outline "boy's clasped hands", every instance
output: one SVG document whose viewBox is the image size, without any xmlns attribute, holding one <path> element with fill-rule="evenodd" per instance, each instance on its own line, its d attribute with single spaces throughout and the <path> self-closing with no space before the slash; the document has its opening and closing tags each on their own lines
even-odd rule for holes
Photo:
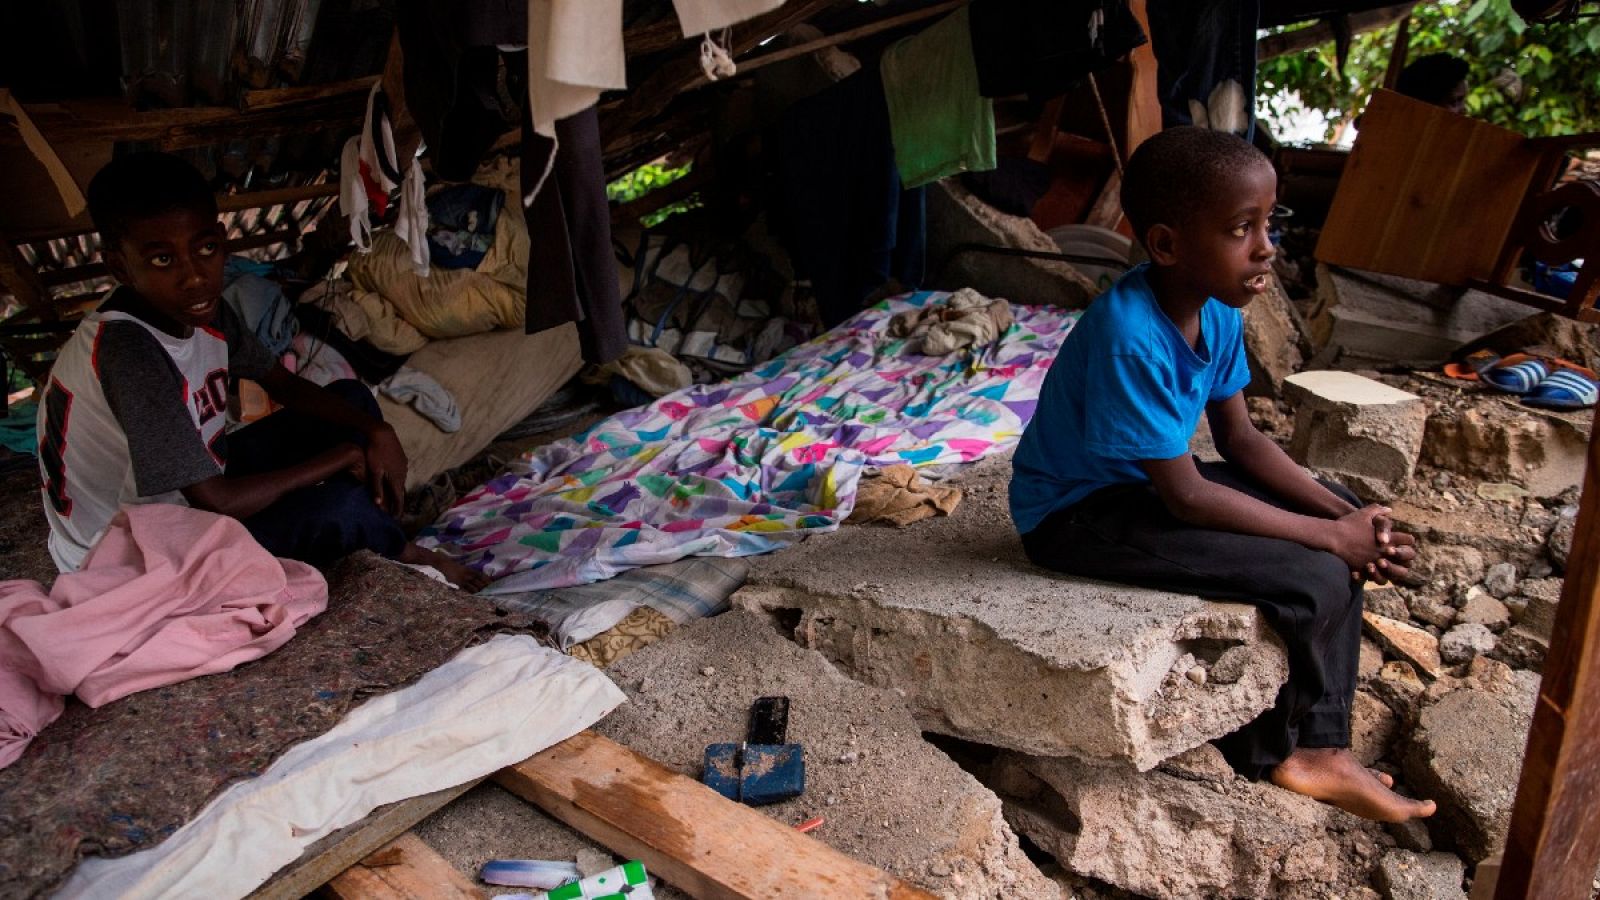
<svg viewBox="0 0 1600 900">
<path fill-rule="evenodd" d="M 1328 550 L 1341 558 L 1351 569 L 1352 578 L 1356 580 L 1366 579 L 1380 585 L 1408 576 L 1410 566 L 1416 558 L 1416 541 L 1414 535 L 1394 529 L 1390 508 L 1377 504 L 1370 504 L 1336 519 L 1330 532 Z"/>
</svg>

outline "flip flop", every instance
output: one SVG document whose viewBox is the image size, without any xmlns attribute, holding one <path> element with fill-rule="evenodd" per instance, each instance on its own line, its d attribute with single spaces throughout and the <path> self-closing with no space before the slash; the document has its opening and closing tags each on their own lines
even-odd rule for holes
<svg viewBox="0 0 1600 900">
<path fill-rule="evenodd" d="M 1476 381 L 1480 380 L 1481 373 L 1501 362 L 1502 358 L 1491 350 L 1484 349 L 1473 352 L 1459 361 L 1445 364 L 1442 371 L 1446 376 L 1461 380 Z"/>
<path fill-rule="evenodd" d="M 1592 407 L 1600 397 L 1600 380 L 1593 371 L 1575 365 L 1557 363 L 1553 371 L 1522 397 L 1522 403 L 1531 407 L 1558 410 L 1574 410 Z"/>
<path fill-rule="evenodd" d="M 1527 394 L 1551 374 L 1551 366 L 1543 360 L 1526 354 L 1513 354 L 1479 373 L 1484 384 L 1492 389 L 1506 393 L 1521 395 Z"/>
</svg>

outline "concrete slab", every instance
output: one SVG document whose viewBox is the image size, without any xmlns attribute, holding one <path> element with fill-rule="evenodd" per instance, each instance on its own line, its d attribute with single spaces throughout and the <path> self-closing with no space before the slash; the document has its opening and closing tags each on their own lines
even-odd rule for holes
<svg viewBox="0 0 1600 900">
<path fill-rule="evenodd" d="M 996 761 L 989 782 L 1005 800 L 1007 820 L 1070 871 L 1108 883 L 1141 896 L 1160 898 L 1240 897 L 1358 897 L 1388 840 L 1379 826 L 1270 785 L 1237 779 L 1208 744 L 1152 771 L 1140 774 L 1125 764 L 1041 758 L 1006 752 Z"/>
<path fill-rule="evenodd" d="M 817 537 L 782 553 L 753 559 L 750 578 L 733 599 L 733 605 L 767 613 L 854 678 L 901 693 L 923 729 L 1039 755 L 1075 755 L 1128 761 L 1141 769 L 1237 728 L 1270 706 L 1288 671 L 1281 645 L 1252 607 L 1060 576 L 1027 563 L 1006 509 L 1009 460 L 981 462 L 956 480 L 966 497 L 954 515 L 901 529 L 859 527 Z M 1184 677 L 1197 666 L 1207 669 L 1233 647 L 1230 680 Z"/>
<path fill-rule="evenodd" d="M 1296 425 L 1288 452 L 1295 461 L 1341 481 L 1365 500 L 1388 500 L 1405 490 L 1420 453 L 1428 412 L 1420 397 L 1347 371 L 1305 371 L 1287 377 L 1283 382 L 1284 394 L 1296 408 Z"/>
<path fill-rule="evenodd" d="M 685 774 L 699 778 L 706 745 L 745 737 L 750 704 L 760 696 L 783 695 L 791 698 L 788 740 L 805 746 L 806 792 L 799 798 L 759 808 L 774 818 L 794 825 L 819 814 L 827 821 L 811 835 L 837 849 L 949 898 L 1058 898 L 1057 888 L 1023 855 L 1016 837 L 1003 820 L 999 799 L 926 740 L 898 696 L 848 679 L 818 655 L 783 638 L 762 617 L 735 611 L 681 628 L 654 645 L 615 663 L 607 672 L 631 698 L 594 730 Z"/>
</svg>

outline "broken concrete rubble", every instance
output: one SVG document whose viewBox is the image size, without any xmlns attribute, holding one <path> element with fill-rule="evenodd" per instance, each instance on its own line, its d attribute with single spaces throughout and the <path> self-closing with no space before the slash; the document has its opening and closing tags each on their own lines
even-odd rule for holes
<svg viewBox="0 0 1600 900">
<path fill-rule="evenodd" d="M 1442 670 L 1438 647 L 1438 640 L 1423 630 L 1404 622 L 1364 611 L 1363 621 L 1367 631 L 1389 653 L 1407 662 L 1429 677 L 1438 677 Z"/>
<path fill-rule="evenodd" d="M 1142 774 L 1125 764 L 1005 753 L 995 762 L 990 783 L 1005 800 L 1007 820 L 1070 870 L 1150 898 L 1239 897 L 1346 897 L 1364 888 L 1385 837 L 1380 827 L 1279 788 L 1234 777 L 1213 746 L 1204 745 L 1191 753 L 1214 754 L 1212 764 L 1186 764 L 1184 774 L 1171 774 L 1166 767 Z"/>
<path fill-rule="evenodd" d="M 1552 497 L 1581 482 L 1590 425 L 1587 416 L 1546 412 L 1523 407 L 1504 397 L 1479 395 L 1471 404 L 1438 404 L 1428 416 L 1421 461 L 1485 482 L 1511 482 L 1538 497 Z"/>
<path fill-rule="evenodd" d="M 1503 599 L 1515 593 L 1517 585 L 1517 571 L 1515 565 L 1508 563 L 1497 563 L 1489 568 L 1484 579 L 1484 589 L 1496 598 Z"/>
<path fill-rule="evenodd" d="M 1301 333 L 1296 321 L 1297 315 L 1276 275 L 1268 275 L 1268 291 L 1252 301 L 1243 311 L 1243 336 L 1251 380 L 1244 392 L 1251 397 L 1275 398 L 1281 395 L 1283 380 L 1299 370 L 1304 361 L 1300 351 Z"/>
<path fill-rule="evenodd" d="M 1413 472 L 1420 450 L 1428 412 L 1422 398 L 1350 372 L 1306 371 L 1284 379 L 1285 394 L 1296 409 L 1296 423 L 1289 453 L 1296 461 L 1341 482 L 1368 502 L 1392 499 L 1405 489 Z"/>
<path fill-rule="evenodd" d="M 1440 810 L 1431 823 L 1436 837 L 1447 836 L 1471 863 L 1486 858 L 1505 838 L 1538 687 L 1538 674 L 1512 670 L 1502 664 L 1481 657 L 1473 661 L 1465 679 L 1444 679 L 1429 689 L 1402 757 L 1407 780 L 1422 794 L 1438 801 Z"/>
<path fill-rule="evenodd" d="M 1026 561 L 1006 510 L 1007 459 L 981 463 L 956 481 L 969 499 L 952 515 L 901 531 L 861 530 L 818 536 L 795 548 L 754 560 L 750 577 L 731 602 L 773 616 L 804 646 L 814 648 L 856 679 L 900 692 L 924 729 L 983 743 L 1043 755 L 1076 755 L 1129 761 L 1141 769 L 1239 727 L 1270 706 L 1288 671 L 1280 644 L 1253 607 L 1083 580 L 1043 572 Z M 1240 648 L 1231 680 L 1210 677 L 1198 684 L 1187 672 L 1219 662 L 1231 648 Z"/>
<path fill-rule="evenodd" d="M 997 798 L 923 738 L 901 701 L 891 692 L 863 685 L 843 676 L 818 655 L 784 639 L 764 619 L 737 610 L 680 628 L 659 642 L 616 663 L 607 671 L 630 698 L 594 730 L 691 777 L 698 777 L 708 743 L 740 740 L 747 730 L 749 705 L 760 696 L 781 695 L 792 698 L 787 740 L 804 745 L 807 789 L 801 797 L 761 809 L 778 820 L 794 823 L 821 814 L 827 820 L 814 836 L 840 850 L 947 897 L 1056 897 L 1055 888 L 1021 852 L 1016 837 L 1003 822 Z M 714 675 L 700 674 L 710 663 Z"/>
<path fill-rule="evenodd" d="M 1439 653 L 1444 662 L 1454 665 L 1469 662 L 1477 656 L 1487 654 L 1494 650 L 1496 643 L 1495 635 L 1484 625 L 1472 623 L 1465 623 L 1454 626 L 1439 639 Z"/>
<path fill-rule="evenodd" d="M 1450 853 L 1431 853 L 1421 854 L 1403 850 L 1396 850 L 1385 854 L 1379 862 L 1375 875 L 1375 882 L 1385 900 L 1463 900 L 1466 896 L 1462 886 L 1465 876 L 1465 867 L 1460 859 Z"/>
<path fill-rule="evenodd" d="M 1456 614 L 1455 624 L 1478 624 L 1497 632 L 1502 630 L 1510 623 L 1511 613 L 1507 605 L 1476 585 L 1468 589 Z"/>
<path fill-rule="evenodd" d="M 1351 710 L 1351 750 L 1364 765 L 1371 766 L 1387 754 L 1397 735 L 1400 723 L 1399 716 L 1386 704 L 1367 691 L 1358 690 L 1354 697 Z"/>
<path fill-rule="evenodd" d="M 928 256 L 931 273 L 953 287 L 970 287 L 987 296 L 1074 309 L 1084 307 L 1099 292 L 1093 281 L 1066 262 L 978 252 L 951 253 L 961 244 L 976 244 L 1050 253 L 1059 253 L 1057 244 L 1030 219 L 1003 213 L 972 194 L 956 179 L 946 179 L 927 187 Z"/>
</svg>

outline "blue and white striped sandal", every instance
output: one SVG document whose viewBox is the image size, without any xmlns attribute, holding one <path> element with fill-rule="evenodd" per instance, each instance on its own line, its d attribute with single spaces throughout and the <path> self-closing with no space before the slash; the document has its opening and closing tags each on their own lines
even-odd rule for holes
<svg viewBox="0 0 1600 900">
<path fill-rule="evenodd" d="M 1530 392 L 1550 375 L 1551 367 L 1545 362 L 1537 358 L 1521 354 L 1517 354 L 1507 358 L 1499 363 L 1479 373 L 1480 380 L 1492 389 L 1511 394 L 1524 395 Z"/>
<path fill-rule="evenodd" d="M 1559 366 L 1521 398 L 1523 404 L 1532 407 L 1559 410 L 1585 409 L 1594 406 L 1600 397 L 1600 383 L 1593 372 L 1576 367 Z"/>
</svg>

